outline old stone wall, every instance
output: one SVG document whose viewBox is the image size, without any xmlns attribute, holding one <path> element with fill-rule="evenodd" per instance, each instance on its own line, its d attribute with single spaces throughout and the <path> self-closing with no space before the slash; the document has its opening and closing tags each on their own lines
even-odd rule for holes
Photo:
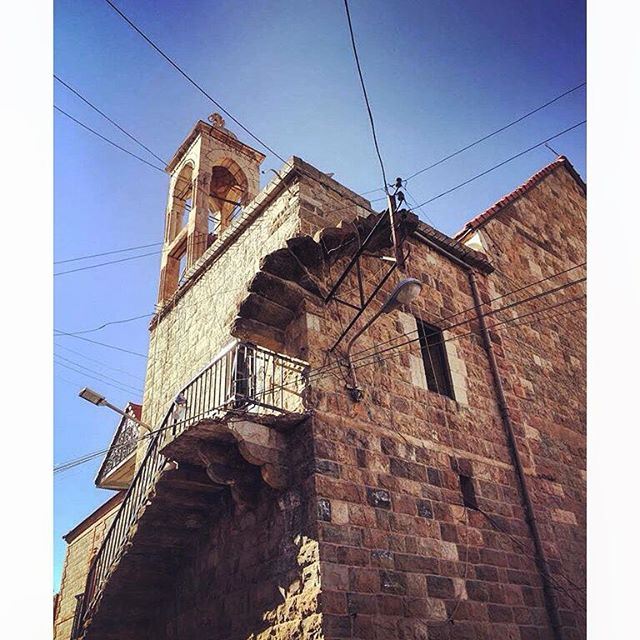
<svg viewBox="0 0 640 640">
<path fill-rule="evenodd" d="M 401 277 L 417 277 L 423 284 L 422 296 L 410 307 L 384 315 L 360 337 L 352 351 L 364 399 L 355 404 L 345 391 L 346 369 L 338 364 L 347 344 L 328 352 L 355 312 L 351 308 L 306 297 L 287 333 L 283 351 L 309 360 L 312 370 L 308 408 L 314 412 L 308 424 L 289 435 L 295 479 L 288 491 L 262 490 L 255 509 L 239 513 L 230 507 L 194 544 L 193 556 L 183 566 L 152 635 L 159 638 L 297 638 L 413 640 L 464 639 L 546 640 L 552 636 L 529 527 L 524 516 L 522 497 L 498 403 L 466 271 L 415 237 L 405 274 L 395 273 L 353 331 L 362 326 Z M 496 327 L 491 335 L 554 580 L 566 640 L 584 637 L 584 415 L 584 317 L 577 313 Z M 230 325 L 263 256 L 285 245 L 287 239 L 367 213 L 335 192 L 303 177 L 286 188 L 185 293 L 152 330 L 143 419 L 157 424 L 170 400 L 230 339 Z M 543 289 L 506 294 L 584 260 L 584 199 L 564 170 L 553 173 L 511 206 L 513 215 L 499 214 L 479 232 L 488 255 L 498 268 L 493 274 L 476 276 L 482 299 L 494 309 Z M 427 388 L 415 317 L 443 329 L 454 399 Z M 576 294 L 569 288 L 489 317 L 487 324 L 510 319 Z M 363 277 L 370 292 L 389 265 L 372 256 L 363 258 Z M 317 274 L 327 290 L 347 263 L 346 256 Z M 357 302 L 355 274 L 344 282 L 340 296 Z M 464 506 L 462 488 L 471 486 L 479 508 Z M 571 272 L 558 282 L 551 278 L 540 286 L 551 287 L 572 278 Z"/>
<path fill-rule="evenodd" d="M 293 475 L 289 490 L 275 491 L 264 485 L 256 497 L 255 508 L 241 510 L 229 499 L 223 513 L 193 542 L 193 551 L 181 564 L 172 592 L 167 592 L 151 636 L 170 640 L 211 637 L 222 640 L 322 638 L 320 572 L 314 473 L 316 469 L 310 420 L 287 435 L 290 457 L 288 463 Z M 183 385 L 215 357 L 216 353 L 231 340 L 231 326 L 250 281 L 260 269 L 261 258 L 286 245 L 286 239 L 305 233 L 311 235 L 323 227 L 337 224 L 341 219 L 366 214 L 364 209 L 353 202 L 345 208 L 344 195 L 356 195 L 296 158 L 296 163 L 331 187 L 322 186 L 303 173 L 283 190 L 191 287 L 186 289 L 172 308 L 152 326 L 143 419 L 154 425 L 162 419 L 166 407 Z M 307 357 L 307 314 L 301 314 L 289 325 L 284 351 L 294 356 Z M 364 199 L 357 198 L 358 204 L 368 205 Z M 257 200 L 270 191 L 268 186 Z"/>
<path fill-rule="evenodd" d="M 234 227 L 228 229 L 215 246 L 224 245 L 229 237 L 228 249 L 220 254 L 193 286 L 185 289 L 175 305 L 151 329 L 142 419 L 153 426 L 163 418 L 168 405 L 182 387 L 216 356 L 218 351 L 231 340 L 230 326 L 237 313 L 239 304 L 246 295 L 249 282 L 259 270 L 260 262 L 263 257 L 286 245 L 286 240 L 300 234 L 312 235 L 319 229 L 367 212 L 343 196 L 348 195 L 364 206 L 368 206 L 368 202 L 297 158 L 293 162 L 313 178 L 303 173 L 264 208 L 237 238 L 233 238 Z M 274 179 L 245 210 L 245 215 L 250 218 L 276 188 L 279 179 Z M 318 179 L 328 183 L 334 190 L 319 184 Z"/>
<path fill-rule="evenodd" d="M 585 282 L 578 282 L 586 276 L 585 194 L 567 170 L 561 167 L 480 228 L 480 235 L 497 268 L 487 281 L 487 294 L 493 298 L 547 277 L 545 282 L 527 289 L 517 296 L 534 295 L 567 285 L 563 289 L 530 302 L 509 313 L 513 317 L 545 307 L 556 308 L 529 318 L 535 322 L 513 326 L 497 336 L 506 395 L 513 415 L 519 446 L 530 483 L 536 516 L 541 523 L 541 532 L 553 577 L 557 585 L 555 592 L 569 637 L 585 637 L 586 465 L 586 313 Z M 510 302 L 514 296 L 506 296 L 499 304 Z"/>
<path fill-rule="evenodd" d="M 84 592 L 91 559 L 98 549 L 104 536 L 107 531 L 120 504 L 119 499 L 113 506 L 87 523 L 86 527 L 77 532 L 67 538 L 68 544 L 66 552 L 60 588 L 55 614 L 54 625 L 54 640 L 70 640 L 76 605 L 76 596 Z"/>
<path fill-rule="evenodd" d="M 414 241 L 406 275 L 419 278 L 425 286 L 419 300 L 409 309 L 384 316 L 364 334 L 353 349 L 362 366 L 357 373 L 366 398 L 355 405 L 345 393 L 345 370 L 337 368 L 312 378 L 321 575 L 324 631 L 327 638 L 503 638 L 529 640 L 552 637 L 531 535 L 524 516 L 521 493 L 497 403 L 487 357 L 476 320 L 447 330 L 444 335 L 456 400 L 425 389 L 418 341 L 366 359 L 365 349 L 378 351 L 416 338 L 414 315 L 442 329 L 475 317 L 467 273 L 431 249 Z M 491 333 L 542 533 L 563 623 L 563 638 L 584 638 L 584 482 L 584 317 L 582 312 L 516 326 L 505 324 Z M 543 182 L 518 203 L 519 218 L 499 225 L 500 251 L 487 250 L 492 261 L 500 253 L 495 274 L 478 277 L 483 302 L 584 261 L 584 200 L 564 170 Z M 314 370 L 336 360 L 326 353 L 354 312 L 335 304 L 308 309 L 309 353 Z M 489 325 L 576 296 L 571 288 L 486 319 Z M 460 475 L 471 478 L 479 509 L 463 507 Z M 539 286 L 493 303 L 492 309 L 560 284 L 553 279 Z M 371 258 L 364 271 L 370 286 L 380 278 L 381 263 Z M 342 290 L 346 300 L 355 301 L 356 283 L 353 279 Z M 326 280 L 336 277 L 344 260 L 336 265 Z M 583 273 L 571 271 L 560 283 Z"/>
<path fill-rule="evenodd" d="M 195 285 L 187 289 L 174 306 L 151 331 L 143 410 L 143 420 L 153 425 L 161 421 L 170 402 L 182 387 L 216 356 L 218 351 L 231 341 L 230 325 L 237 312 L 238 304 L 246 295 L 248 283 L 259 269 L 260 258 L 283 246 L 287 238 L 297 234 L 299 226 L 297 211 L 297 186 L 293 185 L 264 210 L 230 245 L 205 272 Z M 226 234 L 233 232 L 231 227 Z M 219 242 L 224 243 L 224 236 Z"/>
<path fill-rule="evenodd" d="M 170 640 L 190 638 L 214 638 L 218 640 L 234 640 L 278 638 L 284 640 L 321 638 L 319 559 L 315 514 L 312 441 L 309 424 L 302 424 L 288 436 L 291 468 L 294 472 L 290 488 L 277 492 L 264 485 L 255 498 L 255 507 L 242 511 L 228 499 L 225 509 L 212 526 L 194 541 L 193 553 L 181 563 L 181 568 L 175 577 L 175 589 L 165 595 L 165 603 L 157 615 L 158 625 L 149 631 L 149 637 Z"/>
</svg>

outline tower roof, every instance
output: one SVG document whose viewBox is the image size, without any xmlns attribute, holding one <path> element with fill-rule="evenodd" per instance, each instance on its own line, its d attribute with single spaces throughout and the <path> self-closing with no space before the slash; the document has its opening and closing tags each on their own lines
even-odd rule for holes
<svg viewBox="0 0 640 640">
<path fill-rule="evenodd" d="M 213 113 L 208 117 L 209 123 L 199 120 L 192 129 L 180 145 L 165 168 L 168 173 L 171 173 L 181 159 L 200 135 L 207 135 L 213 137 L 226 144 L 234 150 L 247 156 L 260 163 L 264 160 L 266 156 L 260 152 L 246 144 L 238 140 L 236 135 L 226 128 L 224 119 L 217 113 Z"/>
</svg>

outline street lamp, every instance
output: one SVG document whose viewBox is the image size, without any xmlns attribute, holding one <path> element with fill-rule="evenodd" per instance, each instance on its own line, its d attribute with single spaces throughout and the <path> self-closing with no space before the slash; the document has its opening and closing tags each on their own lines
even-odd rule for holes
<svg viewBox="0 0 640 640">
<path fill-rule="evenodd" d="M 106 400 L 106 398 L 97 392 L 87 387 L 85 387 L 79 391 L 79 396 L 85 400 L 97 406 L 104 406 L 127 418 L 132 420 L 141 426 L 149 432 L 153 431 L 151 427 L 134 416 L 124 411 Z"/>
<path fill-rule="evenodd" d="M 349 372 L 350 383 L 346 386 L 354 402 L 360 401 L 363 396 L 363 391 L 358 387 L 355 369 L 351 360 L 351 349 L 356 341 L 378 318 L 381 314 L 391 312 L 399 306 L 409 304 L 418 297 L 422 289 L 422 284 L 417 278 L 407 278 L 400 281 L 395 287 L 385 302 L 380 309 L 351 339 L 347 348 L 346 356 Z"/>
</svg>

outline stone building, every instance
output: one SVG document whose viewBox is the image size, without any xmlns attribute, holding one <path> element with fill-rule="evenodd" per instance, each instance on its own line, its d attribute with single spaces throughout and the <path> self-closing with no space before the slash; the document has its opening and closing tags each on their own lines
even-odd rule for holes
<svg viewBox="0 0 640 640">
<path fill-rule="evenodd" d="M 397 199 L 398 211 L 373 212 L 369 202 L 297 157 L 291 158 L 262 191 L 258 185 L 263 155 L 238 140 L 217 114 L 210 123 L 198 122 L 167 166 L 170 181 L 157 311 L 150 324 L 150 348 L 141 418 L 154 429 L 125 438 L 127 420 L 119 425 L 109 455 L 120 458 L 99 473 L 99 485 L 125 491 L 98 551 L 75 572 L 89 571 L 83 584 L 64 585 L 58 601 L 58 618 L 71 619 L 71 601 L 81 594 L 73 636 L 90 640 L 298 638 L 408 640 L 445 639 L 574 640 L 585 637 L 585 185 L 566 158 L 560 157 L 450 238 L 423 223 Z M 96 517 L 79 526 L 90 532 L 103 521 Z M 60 624 L 57 638 L 69 638 L 70 630 Z M 72 538 L 64 576 L 71 572 Z"/>
</svg>

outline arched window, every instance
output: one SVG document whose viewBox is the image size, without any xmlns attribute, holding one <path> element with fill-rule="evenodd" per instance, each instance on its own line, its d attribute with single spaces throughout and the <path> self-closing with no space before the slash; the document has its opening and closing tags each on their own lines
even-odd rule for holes
<svg viewBox="0 0 640 640">
<path fill-rule="evenodd" d="M 237 163 L 230 159 L 225 159 L 213 167 L 209 184 L 208 204 L 209 232 L 218 234 L 226 229 L 239 215 L 248 198 L 248 184 L 246 176 Z"/>
<path fill-rule="evenodd" d="M 190 211 L 193 206 L 193 166 L 190 164 L 186 164 L 179 173 L 173 188 L 167 241 L 171 242 L 178 234 L 187 223 Z"/>
</svg>

